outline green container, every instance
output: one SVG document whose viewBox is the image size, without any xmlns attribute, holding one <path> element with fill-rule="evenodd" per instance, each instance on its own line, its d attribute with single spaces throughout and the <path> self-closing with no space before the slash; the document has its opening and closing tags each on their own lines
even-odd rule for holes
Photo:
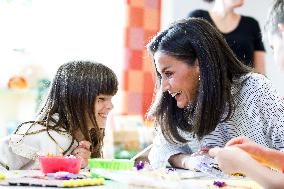
<svg viewBox="0 0 284 189">
<path fill-rule="evenodd" d="M 110 159 L 92 158 L 94 159 L 89 159 L 88 164 L 89 162 L 89 167 L 90 169 L 95 168 L 100 168 L 114 170 L 129 170 L 133 168 L 134 166 L 134 161 L 133 161 L 126 159 Z"/>
</svg>

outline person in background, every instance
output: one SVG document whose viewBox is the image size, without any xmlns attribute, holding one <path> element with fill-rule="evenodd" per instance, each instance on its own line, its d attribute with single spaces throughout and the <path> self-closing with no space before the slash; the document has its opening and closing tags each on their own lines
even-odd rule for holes
<svg viewBox="0 0 284 189">
<path fill-rule="evenodd" d="M 111 69 L 104 65 L 99 63 L 88 61 L 72 61 L 64 64 L 60 66 L 54 78 L 46 99 L 35 121 L 21 123 L 14 133 L 1 139 L 0 144 L 0 167 L 10 170 L 23 169 L 39 169 L 39 165 L 38 156 L 40 155 L 55 154 L 53 155 L 63 154 L 64 156 L 73 155 L 82 159 L 81 168 L 87 167 L 89 157 L 102 157 L 102 147 L 104 135 L 104 130 L 108 113 L 113 109 L 112 98 L 116 93 L 118 89 L 118 83 L 116 75 Z"/>
<path fill-rule="evenodd" d="M 221 32 L 225 38 L 227 42 L 239 60 L 241 60 L 246 65 L 254 68 L 256 72 L 260 73 L 265 74 L 265 49 L 262 40 L 261 30 L 260 29 L 259 24 L 254 18 L 237 14 L 235 11 L 235 9 L 243 6 L 244 0 L 203 0 L 209 3 L 214 2 L 213 8 L 209 11 L 201 10 L 195 10 L 189 13 L 188 17 L 193 17 L 204 18 L 217 28 Z"/>
<path fill-rule="evenodd" d="M 284 152 L 271 149 L 265 147 L 259 144 L 246 137 L 238 137 L 232 139 L 227 143 L 225 148 L 213 148 L 209 150 L 209 154 L 214 157 L 223 171 L 227 173 L 240 172 L 260 183 L 265 188 L 281 189 L 284 188 Z M 284 71 L 284 64 L 284 0 L 275 0 L 269 12 L 265 29 L 268 35 L 269 42 L 274 52 L 275 61 L 281 66 Z M 270 167 L 281 171 L 281 173 L 267 167 Z M 284 117 L 284 113 L 283 111 L 279 118 Z M 283 138 L 283 135 L 280 131 L 279 136 Z"/>
<path fill-rule="evenodd" d="M 210 148 L 218 146 L 223 147 L 232 138 L 244 135 L 266 147 L 279 150 L 284 148 L 284 102 L 266 77 L 260 74 L 254 73 L 237 59 L 219 31 L 205 20 L 197 18 L 191 18 L 179 21 L 157 34 L 148 44 L 148 50 L 153 59 L 156 75 L 156 90 L 155 99 L 149 111 L 149 116 L 153 117 L 158 130 L 148 157 L 152 166 L 156 168 L 168 162 L 176 167 L 185 168 L 191 168 L 190 161 L 193 152 L 192 148 L 196 141 L 199 149 Z"/>
</svg>

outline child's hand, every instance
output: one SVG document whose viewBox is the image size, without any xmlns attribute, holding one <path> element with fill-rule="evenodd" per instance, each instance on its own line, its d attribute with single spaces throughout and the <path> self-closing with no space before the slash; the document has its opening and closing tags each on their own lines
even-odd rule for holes
<svg viewBox="0 0 284 189">
<path fill-rule="evenodd" d="M 75 157 L 80 157 L 81 159 L 81 168 L 85 168 L 88 164 L 88 160 L 91 156 L 91 150 L 90 152 L 91 143 L 88 141 L 80 141 L 79 144 L 79 146 L 75 149 L 74 150 L 72 153 L 72 155 L 77 156 Z"/>
</svg>

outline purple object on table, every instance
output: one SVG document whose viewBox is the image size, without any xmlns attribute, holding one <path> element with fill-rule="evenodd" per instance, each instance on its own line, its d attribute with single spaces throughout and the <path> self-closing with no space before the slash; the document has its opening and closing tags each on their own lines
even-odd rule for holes
<svg viewBox="0 0 284 189">
<path fill-rule="evenodd" d="M 225 182 L 219 181 L 214 181 L 213 185 L 220 187 L 224 187 L 226 185 Z"/>
<path fill-rule="evenodd" d="M 144 163 L 141 161 L 139 161 L 136 165 L 137 170 L 140 170 L 144 168 Z"/>
</svg>

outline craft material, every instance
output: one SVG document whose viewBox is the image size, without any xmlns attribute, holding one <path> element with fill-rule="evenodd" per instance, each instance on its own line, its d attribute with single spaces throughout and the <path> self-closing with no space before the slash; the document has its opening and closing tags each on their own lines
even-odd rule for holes
<svg viewBox="0 0 284 189">
<path fill-rule="evenodd" d="M 153 144 L 150 144 L 149 146 L 144 149 L 140 152 L 135 155 L 135 156 L 130 159 L 132 161 L 133 161 L 139 157 L 152 148 Z"/>
<path fill-rule="evenodd" d="M 39 156 L 39 160 L 42 172 L 45 174 L 49 173 L 53 173 L 61 171 L 65 171 L 67 172 L 76 174 L 79 173 L 81 166 L 81 160 L 80 158 L 72 157 L 53 156 Z"/>
<path fill-rule="evenodd" d="M 4 174 L 0 173 L 0 180 L 4 180 L 6 177 Z"/>
<path fill-rule="evenodd" d="M 225 174 L 219 169 L 218 164 L 215 163 L 214 159 L 209 157 L 205 155 L 200 155 L 202 156 L 191 156 L 189 161 L 192 167 L 196 170 L 198 170 L 211 176 L 219 178 L 228 178 L 229 176 Z"/>
<path fill-rule="evenodd" d="M 215 181 L 214 180 L 213 185 L 218 187 L 222 187 L 226 186 L 226 183 L 221 181 Z"/>
<path fill-rule="evenodd" d="M 144 163 L 141 161 L 139 161 L 136 165 L 136 169 L 139 170 L 143 169 L 144 167 Z"/>
<path fill-rule="evenodd" d="M 89 159 L 89 166 L 91 170 L 95 168 L 100 168 L 114 170 L 129 170 L 133 168 L 134 166 L 134 161 L 126 159 L 108 159 L 96 158 L 92 158 L 94 159 Z"/>
<path fill-rule="evenodd" d="M 103 178 L 93 178 L 81 179 L 61 180 L 51 179 L 53 180 L 47 179 L 31 178 L 25 177 L 27 178 L 15 178 L 7 179 L 3 181 L 0 182 L 0 185 L 20 186 L 28 186 L 47 187 L 74 187 L 91 186 L 104 185 L 105 181 Z"/>
</svg>

